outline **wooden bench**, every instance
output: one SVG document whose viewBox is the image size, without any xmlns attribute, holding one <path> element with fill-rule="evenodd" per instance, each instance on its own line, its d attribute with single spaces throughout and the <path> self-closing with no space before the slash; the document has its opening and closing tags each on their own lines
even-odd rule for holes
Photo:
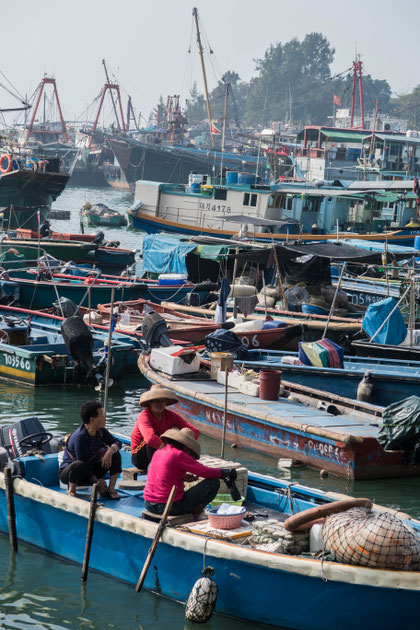
<svg viewBox="0 0 420 630">
<path fill-rule="evenodd" d="M 167 524 L 170 526 L 174 526 L 192 522 L 197 520 L 197 516 L 192 514 L 184 514 L 180 515 L 167 516 Z M 147 510 L 142 511 L 141 518 L 157 523 L 159 523 L 162 515 L 155 514 Z"/>
</svg>

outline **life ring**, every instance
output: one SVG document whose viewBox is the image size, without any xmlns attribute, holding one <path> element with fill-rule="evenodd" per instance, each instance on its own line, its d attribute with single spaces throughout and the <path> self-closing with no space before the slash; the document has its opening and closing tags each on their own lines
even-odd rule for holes
<svg viewBox="0 0 420 630">
<path fill-rule="evenodd" d="M 0 159 L 0 173 L 5 174 L 11 171 L 13 164 L 12 158 L 10 154 L 3 154 Z M 7 164 L 8 165 L 4 166 L 4 161 L 7 160 Z"/>
<path fill-rule="evenodd" d="M 298 532 L 305 531 L 311 528 L 314 523 L 320 519 L 330 515 L 348 510 L 357 507 L 364 507 L 371 509 L 373 504 L 371 500 L 366 498 L 352 498 L 339 501 L 336 501 L 319 506 L 303 511 L 288 518 L 283 524 L 286 530 L 292 532 Z"/>
</svg>

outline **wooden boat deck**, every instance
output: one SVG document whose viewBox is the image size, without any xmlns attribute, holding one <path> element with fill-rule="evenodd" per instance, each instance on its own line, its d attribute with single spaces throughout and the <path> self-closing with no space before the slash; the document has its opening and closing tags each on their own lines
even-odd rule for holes
<svg viewBox="0 0 420 630">
<path fill-rule="evenodd" d="M 337 431 L 350 435 L 359 435 L 365 437 L 377 437 L 379 429 L 373 418 L 371 423 L 363 419 L 358 420 L 350 415 L 333 416 L 329 414 L 286 399 L 280 399 L 276 401 L 267 401 L 238 392 L 236 389 L 228 387 L 228 404 L 234 404 L 244 406 L 244 414 L 251 417 L 254 411 L 271 416 L 273 420 L 277 418 L 294 422 L 298 425 L 312 426 Z M 218 405 L 224 406 L 224 386 L 214 381 L 199 382 L 194 382 L 193 388 L 189 387 L 192 395 L 199 393 L 207 396 L 211 396 Z"/>
</svg>

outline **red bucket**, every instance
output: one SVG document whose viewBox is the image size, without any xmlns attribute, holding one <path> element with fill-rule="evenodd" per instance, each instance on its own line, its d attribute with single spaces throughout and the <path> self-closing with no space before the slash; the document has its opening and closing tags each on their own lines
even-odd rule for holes
<svg viewBox="0 0 420 630">
<path fill-rule="evenodd" d="M 260 370 L 260 386 L 259 395 L 260 399 L 269 400 L 278 400 L 280 391 L 281 380 L 282 372 L 279 370 Z"/>
</svg>

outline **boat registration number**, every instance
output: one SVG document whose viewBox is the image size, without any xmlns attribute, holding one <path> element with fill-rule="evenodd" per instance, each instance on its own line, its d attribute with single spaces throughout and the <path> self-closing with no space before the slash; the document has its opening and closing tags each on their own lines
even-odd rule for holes
<svg viewBox="0 0 420 630">
<path fill-rule="evenodd" d="M 205 202 L 200 202 L 199 206 L 201 210 L 209 210 L 217 212 L 223 212 L 230 213 L 231 211 L 231 207 L 221 204 L 223 205 L 217 204 L 211 204 L 210 202 L 204 203 Z"/>
<path fill-rule="evenodd" d="M 20 357 L 16 355 L 5 354 L 5 364 L 8 366 L 15 368 L 20 368 L 20 369 L 29 371 L 31 366 L 29 361 L 27 358 L 26 360 L 22 357 Z"/>
</svg>

